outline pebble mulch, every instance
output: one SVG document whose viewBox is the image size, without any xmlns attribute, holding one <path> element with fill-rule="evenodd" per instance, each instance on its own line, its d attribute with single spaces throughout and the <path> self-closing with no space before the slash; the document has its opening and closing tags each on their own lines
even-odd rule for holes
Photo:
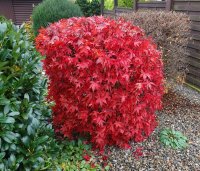
<svg viewBox="0 0 200 171">
<path fill-rule="evenodd" d="M 141 143 L 131 143 L 132 148 L 129 150 L 120 149 L 116 147 L 110 147 L 106 149 L 109 151 L 108 159 L 111 164 L 111 171 L 200 171 L 200 93 L 194 91 L 184 86 L 176 85 L 164 98 L 164 109 L 157 113 L 159 125 L 153 133 L 145 142 Z M 174 150 L 169 148 L 165 148 L 159 141 L 159 132 L 164 128 L 174 128 L 174 129 L 182 132 L 189 140 L 189 144 L 187 148 L 183 150 Z M 134 156 L 134 151 L 140 147 L 143 156 L 137 157 Z"/>
</svg>

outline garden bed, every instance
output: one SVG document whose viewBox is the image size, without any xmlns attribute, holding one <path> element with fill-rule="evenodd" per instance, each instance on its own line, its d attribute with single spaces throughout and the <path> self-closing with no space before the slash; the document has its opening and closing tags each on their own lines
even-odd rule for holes
<svg viewBox="0 0 200 171">
<path fill-rule="evenodd" d="M 175 86 L 164 98 L 164 109 L 157 113 L 159 125 L 153 133 L 145 142 L 141 143 L 131 143 L 131 150 L 125 150 L 114 147 L 108 148 L 107 151 L 109 158 L 108 160 L 111 162 L 111 170 L 116 171 L 121 170 L 125 171 L 138 170 L 142 171 L 143 170 L 153 171 L 154 170 L 189 170 L 196 171 L 200 169 L 200 123 L 200 93 L 192 90 L 184 86 Z M 164 128 L 173 128 L 178 131 L 181 131 L 189 140 L 187 148 L 182 150 L 175 150 L 165 147 L 160 143 L 159 138 L 159 132 Z M 135 150 L 139 148 L 142 153 L 137 153 L 142 156 L 135 156 Z"/>
</svg>

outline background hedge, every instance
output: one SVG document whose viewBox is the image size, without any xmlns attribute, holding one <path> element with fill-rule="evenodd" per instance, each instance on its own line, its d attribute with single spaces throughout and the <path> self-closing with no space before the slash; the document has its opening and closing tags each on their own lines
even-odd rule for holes
<svg viewBox="0 0 200 171">
<path fill-rule="evenodd" d="M 146 33 L 149 36 L 154 40 L 160 50 L 162 50 L 162 57 L 164 64 L 164 71 L 166 80 L 170 79 L 174 79 L 181 82 L 184 80 L 187 70 L 187 45 L 190 38 L 190 20 L 188 14 L 174 12 L 152 11 L 148 10 L 146 11 L 141 11 L 130 13 L 125 13 L 120 15 L 120 16 L 136 25 L 140 26 Z"/>
</svg>

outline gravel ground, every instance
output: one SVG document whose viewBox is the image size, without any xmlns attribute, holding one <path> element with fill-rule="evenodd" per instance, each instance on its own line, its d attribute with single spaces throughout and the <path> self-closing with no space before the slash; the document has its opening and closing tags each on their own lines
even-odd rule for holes
<svg viewBox="0 0 200 171">
<path fill-rule="evenodd" d="M 159 125 L 153 133 L 145 142 L 141 143 L 131 143 L 132 148 L 129 150 L 120 149 L 115 147 L 110 147 L 106 150 L 109 151 L 109 159 L 108 159 L 111 164 L 111 170 L 114 171 L 200 171 L 200 93 L 183 86 L 176 85 L 178 86 L 174 86 L 173 91 L 170 91 L 164 98 L 164 109 L 157 113 Z M 188 137 L 189 141 L 189 145 L 186 149 L 182 150 L 174 150 L 169 148 L 165 148 L 159 141 L 159 132 L 164 128 L 173 128 L 181 132 Z M 138 148 L 142 148 L 142 156 L 138 158 L 133 156 L 133 152 Z"/>
</svg>

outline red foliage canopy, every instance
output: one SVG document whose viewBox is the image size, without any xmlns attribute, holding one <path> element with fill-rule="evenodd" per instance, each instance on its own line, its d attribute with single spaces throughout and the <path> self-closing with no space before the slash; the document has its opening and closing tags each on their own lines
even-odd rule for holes
<svg viewBox="0 0 200 171">
<path fill-rule="evenodd" d="M 60 20 L 59 22 L 52 24 L 46 29 L 41 29 L 40 33 L 36 39 L 36 46 L 40 53 L 46 56 L 44 63 L 44 68 L 50 80 L 49 87 L 49 97 L 57 103 L 53 108 L 53 122 L 55 130 L 61 133 L 68 138 L 72 138 L 72 134 L 75 132 L 82 134 L 89 133 L 92 141 L 97 148 L 103 149 L 107 145 L 117 145 L 121 147 L 129 147 L 129 140 L 134 139 L 136 142 L 144 140 L 153 131 L 156 126 L 156 120 L 155 111 L 161 108 L 161 100 L 163 93 L 163 66 L 161 61 L 160 54 L 155 45 L 149 38 L 145 37 L 143 32 L 140 28 L 122 20 L 115 21 L 115 20 L 102 17 L 94 17 L 86 18 L 73 18 Z"/>
</svg>

